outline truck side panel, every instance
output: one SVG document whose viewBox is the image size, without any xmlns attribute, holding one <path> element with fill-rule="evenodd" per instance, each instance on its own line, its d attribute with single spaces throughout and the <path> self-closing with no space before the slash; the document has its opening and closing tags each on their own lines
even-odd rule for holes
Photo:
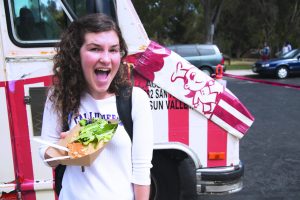
<svg viewBox="0 0 300 200">
<path fill-rule="evenodd" d="M 46 47 L 47 40 L 23 40 L 19 38 L 15 28 L 17 21 L 16 13 L 10 9 L 10 15 L 0 15 L 0 94 L 0 128 L 0 199 L 2 192 L 8 193 L 12 191 L 14 195 L 25 200 L 32 200 L 57 199 L 53 190 L 53 171 L 41 161 L 38 150 L 40 144 L 36 143 L 31 139 L 40 137 L 40 131 L 36 126 L 41 127 L 42 117 L 42 109 L 36 110 L 36 101 L 43 105 L 46 94 L 45 88 L 51 84 L 52 66 L 52 59 L 55 52 L 53 47 Z M 175 98 L 159 87 L 136 74 L 132 77 L 136 85 L 140 86 L 148 92 L 153 113 L 155 136 L 154 134 L 155 152 L 164 149 L 176 149 L 192 155 L 197 169 L 239 165 L 239 140 L 202 116 L 201 114 Z M 130 42 L 135 43 L 130 46 L 131 53 L 142 51 L 143 41 L 149 42 L 141 24 L 138 20 L 138 30 L 142 36 L 135 42 L 136 36 L 130 36 L 130 31 L 134 30 L 134 21 L 127 22 L 123 18 L 122 24 L 128 32 L 124 33 Z M 119 1 L 118 14 L 125 17 L 133 8 L 129 0 Z M 0 13 L 8 12 L 9 1 L 5 1 L 7 9 L 4 8 L 4 2 L 0 3 Z M 28 1 L 26 3 L 36 3 L 40 1 Z M 121 8 L 126 5 L 128 9 Z M 132 29 L 126 28 L 133 25 Z M 132 13 L 132 17 L 138 17 Z M 23 43 L 19 46 L 17 42 Z"/>
</svg>

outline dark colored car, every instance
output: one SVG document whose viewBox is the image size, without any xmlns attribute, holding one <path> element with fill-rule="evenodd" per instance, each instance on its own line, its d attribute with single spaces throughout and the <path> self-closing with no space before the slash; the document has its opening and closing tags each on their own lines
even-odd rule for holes
<svg viewBox="0 0 300 200">
<path fill-rule="evenodd" d="M 205 73 L 210 76 L 216 72 L 216 66 L 220 63 L 223 67 L 223 71 L 225 71 L 224 66 L 224 59 L 219 49 L 216 45 L 206 44 L 184 44 L 182 45 L 175 45 L 167 46 L 169 49 L 177 53 L 188 61 L 193 65 L 201 70 Z"/>
<path fill-rule="evenodd" d="M 272 59 L 264 61 L 258 61 L 253 65 L 252 70 L 255 74 L 256 73 L 264 75 L 274 75 L 278 78 L 282 79 L 286 78 L 292 73 L 300 73 L 300 49 L 294 49 L 289 52 L 275 59 Z"/>
</svg>

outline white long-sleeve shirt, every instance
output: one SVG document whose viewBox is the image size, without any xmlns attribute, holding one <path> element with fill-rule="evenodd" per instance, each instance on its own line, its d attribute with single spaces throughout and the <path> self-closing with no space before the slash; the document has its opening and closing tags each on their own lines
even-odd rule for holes
<svg viewBox="0 0 300 200">
<path fill-rule="evenodd" d="M 119 125 L 113 138 L 106 146 L 93 163 L 82 172 L 80 166 L 67 166 L 63 179 L 62 188 L 60 195 L 60 200 L 88 200 L 92 199 L 103 200 L 134 200 L 133 184 L 146 185 L 150 185 L 150 172 L 153 147 L 153 128 L 152 115 L 147 94 L 140 88 L 134 87 L 132 95 L 132 105 L 133 137 L 132 142 L 122 124 Z M 110 119 L 118 118 L 118 114 L 116 106 L 116 97 L 114 96 L 101 100 L 96 100 L 86 92 L 81 98 L 81 104 L 79 109 L 80 117 L 84 118 L 99 117 Z M 58 119 L 57 113 L 52 110 L 52 102 L 47 100 L 45 107 L 43 118 L 42 135 L 42 139 L 56 143 L 60 138 L 61 129 L 62 125 L 57 123 Z M 70 128 L 74 127 L 80 118 L 73 118 L 70 124 Z M 40 153 L 43 160 L 47 146 L 41 146 Z"/>
</svg>

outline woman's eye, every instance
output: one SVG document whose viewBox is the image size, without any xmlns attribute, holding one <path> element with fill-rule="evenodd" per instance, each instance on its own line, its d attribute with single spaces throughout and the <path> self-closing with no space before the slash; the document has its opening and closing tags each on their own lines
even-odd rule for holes
<svg viewBox="0 0 300 200">
<path fill-rule="evenodd" d="M 91 48 L 90 51 L 96 51 L 96 52 L 101 50 L 98 48 Z"/>
<path fill-rule="evenodd" d="M 111 48 L 110 52 L 115 53 L 119 53 L 120 51 L 120 49 L 116 48 L 112 49 Z"/>
</svg>

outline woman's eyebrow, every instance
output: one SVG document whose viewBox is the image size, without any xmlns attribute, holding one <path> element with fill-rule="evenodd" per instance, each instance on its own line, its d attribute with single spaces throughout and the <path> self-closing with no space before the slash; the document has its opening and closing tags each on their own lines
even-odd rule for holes
<svg viewBox="0 0 300 200">
<path fill-rule="evenodd" d="M 93 42 L 85 44 L 88 46 L 99 46 L 99 47 L 103 45 L 101 45 Z"/>
<path fill-rule="evenodd" d="M 88 42 L 87 46 L 93 46 L 102 47 L 103 45 L 102 44 L 98 44 L 93 42 L 89 43 Z M 109 46 L 115 48 L 116 47 L 120 47 L 120 44 L 116 44 Z"/>
<path fill-rule="evenodd" d="M 120 47 L 120 44 L 114 44 L 116 45 L 112 45 L 111 47 Z"/>
</svg>

